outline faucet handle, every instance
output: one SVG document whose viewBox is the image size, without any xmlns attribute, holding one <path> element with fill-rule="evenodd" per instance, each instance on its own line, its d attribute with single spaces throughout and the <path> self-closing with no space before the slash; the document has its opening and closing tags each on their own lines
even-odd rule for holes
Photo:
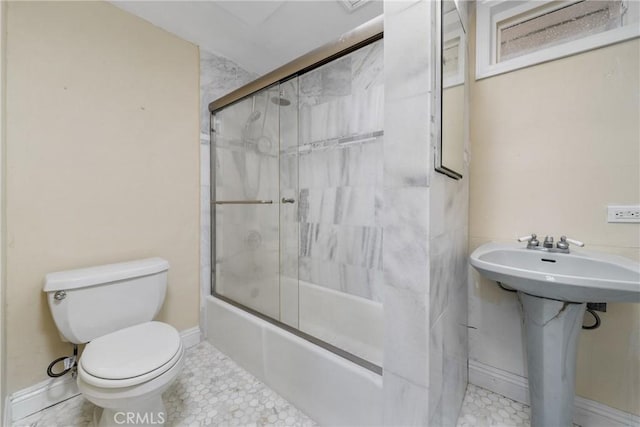
<svg viewBox="0 0 640 427">
<path fill-rule="evenodd" d="M 560 242 L 566 242 L 574 245 L 580 247 L 584 247 L 585 245 L 583 242 L 569 238 L 568 238 L 564 235 L 560 237 Z"/>
<path fill-rule="evenodd" d="M 528 248 L 533 247 L 539 246 L 539 242 L 535 233 L 533 233 L 530 235 L 521 237 L 517 239 L 520 242 L 528 242 L 527 245 Z"/>
</svg>

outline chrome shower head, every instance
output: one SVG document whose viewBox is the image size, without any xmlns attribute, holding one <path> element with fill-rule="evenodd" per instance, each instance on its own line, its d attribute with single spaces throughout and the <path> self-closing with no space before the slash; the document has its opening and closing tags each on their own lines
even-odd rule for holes
<svg viewBox="0 0 640 427">
<path fill-rule="evenodd" d="M 287 99 L 281 96 L 273 96 L 275 97 L 271 97 L 271 102 L 277 105 L 282 106 L 287 106 L 291 104 L 291 102 Z"/>
</svg>

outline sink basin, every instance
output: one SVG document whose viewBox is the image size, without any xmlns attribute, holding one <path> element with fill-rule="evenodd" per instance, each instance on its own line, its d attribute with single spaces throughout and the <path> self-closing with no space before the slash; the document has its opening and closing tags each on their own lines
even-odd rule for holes
<svg viewBox="0 0 640 427">
<path fill-rule="evenodd" d="M 527 294 L 550 299 L 573 302 L 640 302 L 640 264 L 619 256 L 580 250 L 567 254 L 546 252 L 538 250 L 527 249 L 520 244 L 487 243 L 476 249 L 470 256 L 470 263 L 485 276 Z"/>
</svg>

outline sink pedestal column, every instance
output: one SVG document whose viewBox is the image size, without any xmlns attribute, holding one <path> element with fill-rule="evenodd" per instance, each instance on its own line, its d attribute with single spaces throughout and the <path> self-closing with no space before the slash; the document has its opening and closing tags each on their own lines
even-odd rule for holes
<svg viewBox="0 0 640 427">
<path fill-rule="evenodd" d="M 517 292 L 522 310 L 526 340 L 526 347 L 532 427 L 546 427 L 550 426 L 565 427 L 572 426 L 575 392 L 575 375 L 578 338 L 581 330 L 586 303 L 571 303 L 532 296 L 521 292 Z"/>
</svg>

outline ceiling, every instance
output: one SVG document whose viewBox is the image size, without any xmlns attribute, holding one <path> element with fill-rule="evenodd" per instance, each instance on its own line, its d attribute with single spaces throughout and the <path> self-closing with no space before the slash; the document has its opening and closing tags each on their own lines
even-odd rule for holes
<svg viewBox="0 0 640 427">
<path fill-rule="evenodd" d="M 114 5 L 199 46 L 205 50 L 232 60 L 247 70 L 261 75 L 290 61 L 317 47 L 334 40 L 346 32 L 382 13 L 382 0 L 373 0 L 350 12 L 340 0 L 305 0 L 219 1 L 215 0 L 195 1 L 123 1 L 113 0 Z"/>
</svg>

